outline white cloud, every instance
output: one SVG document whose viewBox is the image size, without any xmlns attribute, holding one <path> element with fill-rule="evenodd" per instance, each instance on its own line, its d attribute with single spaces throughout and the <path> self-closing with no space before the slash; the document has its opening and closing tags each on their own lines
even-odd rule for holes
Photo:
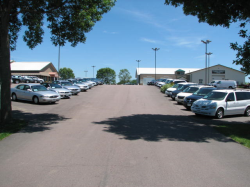
<svg viewBox="0 0 250 187">
<path fill-rule="evenodd" d="M 203 43 L 201 43 L 201 38 L 203 37 L 191 37 L 193 36 L 189 37 L 190 36 L 186 37 L 177 37 L 173 36 L 175 37 L 169 37 L 166 39 L 172 42 L 172 45 L 184 47 L 189 48 L 194 48 L 198 47 L 198 46 Z"/>
<path fill-rule="evenodd" d="M 141 38 L 141 41 L 150 43 L 157 44 L 164 45 L 164 42 L 157 40 L 150 39 L 146 38 Z"/>
<path fill-rule="evenodd" d="M 116 32 L 111 32 L 104 30 L 103 33 L 110 34 L 119 34 Z"/>
</svg>

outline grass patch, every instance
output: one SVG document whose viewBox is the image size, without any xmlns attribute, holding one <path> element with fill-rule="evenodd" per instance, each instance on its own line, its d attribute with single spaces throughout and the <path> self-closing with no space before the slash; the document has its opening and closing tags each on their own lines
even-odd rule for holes
<svg viewBox="0 0 250 187">
<path fill-rule="evenodd" d="M 220 133 L 221 133 L 232 138 L 235 141 L 249 148 L 250 148 L 250 124 L 222 124 L 215 127 Z"/>
<path fill-rule="evenodd" d="M 13 119 L 10 123 L 5 125 L 5 126 L 0 129 L 0 140 L 1 140 L 9 136 L 10 135 L 19 131 L 24 127 L 27 126 L 27 122 L 23 120 L 19 120 Z"/>
</svg>

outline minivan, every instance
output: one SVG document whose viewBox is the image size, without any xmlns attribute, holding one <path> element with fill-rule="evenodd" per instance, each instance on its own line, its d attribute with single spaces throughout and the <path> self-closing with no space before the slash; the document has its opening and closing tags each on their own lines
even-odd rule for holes
<svg viewBox="0 0 250 187">
<path fill-rule="evenodd" d="M 197 115 L 201 115 L 214 116 L 219 119 L 225 117 L 223 116 L 230 115 L 243 114 L 246 116 L 250 116 L 250 93 L 249 91 L 239 90 L 214 90 L 208 94 L 201 99 L 198 100 L 194 102 L 191 108 L 192 112 L 193 112 Z"/>
<path fill-rule="evenodd" d="M 234 80 L 221 80 L 217 81 L 217 82 L 213 84 L 213 86 L 218 88 L 219 89 L 233 89 L 237 88 L 237 82 Z"/>
</svg>

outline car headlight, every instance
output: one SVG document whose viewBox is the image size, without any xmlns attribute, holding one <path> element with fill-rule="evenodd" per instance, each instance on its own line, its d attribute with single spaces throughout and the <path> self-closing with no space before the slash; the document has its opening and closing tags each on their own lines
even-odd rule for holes
<svg viewBox="0 0 250 187">
<path fill-rule="evenodd" d="M 207 107 L 210 109 L 216 109 L 217 105 L 214 103 L 212 104 L 211 104 Z"/>
<path fill-rule="evenodd" d="M 39 97 L 45 98 L 49 98 L 51 96 L 41 96 Z"/>
</svg>

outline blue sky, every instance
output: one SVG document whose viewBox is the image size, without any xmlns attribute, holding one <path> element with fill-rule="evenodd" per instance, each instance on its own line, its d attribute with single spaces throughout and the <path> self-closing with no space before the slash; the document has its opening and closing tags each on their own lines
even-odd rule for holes
<svg viewBox="0 0 250 187">
<path fill-rule="evenodd" d="M 210 26 L 206 23 L 199 23 L 197 17 L 184 15 L 181 7 L 175 8 L 171 6 L 164 5 L 164 0 L 118 0 L 115 6 L 106 14 L 104 14 L 102 20 L 96 23 L 92 31 L 86 34 L 87 40 L 85 44 L 79 44 L 75 47 L 71 47 L 70 42 L 61 48 L 60 67 L 67 67 L 73 70 L 76 77 L 93 77 L 93 70 L 95 76 L 98 69 L 108 67 L 114 69 L 118 76 L 120 69 L 128 69 L 133 79 L 135 79 L 135 72 L 138 65 L 137 60 L 141 60 L 139 66 L 145 68 L 155 67 L 155 53 L 151 48 L 161 48 L 157 53 L 157 68 L 205 68 L 205 46 L 200 40 L 211 40 L 207 47 L 207 52 L 213 53 L 210 57 L 210 66 L 219 64 L 239 70 L 241 66 L 236 65 L 232 63 L 235 58 L 236 52 L 230 49 L 230 42 L 237 42 L 241 44 L 245 41 L 237 35 L 240 29 L 238 22 L 231 25 L 229 29 L 218 26 Z M 22 39 L 22 34 L 24 30 L 20 32 L 16 50 L 11 53 L 11 59 L 20 62 L 32 62 L 51 61 L 57 69 L 58 67 L 58 47 L 53 46 L 50 40 L 50 31 L 44 26 L 45 33 L 43 43 L 32 50 L 28 48 L 26 44 Z M 247 77 L 246 82 L 250 82 Z M 95 66 L 94 70 L 92 66 Z"/>
</svg>

